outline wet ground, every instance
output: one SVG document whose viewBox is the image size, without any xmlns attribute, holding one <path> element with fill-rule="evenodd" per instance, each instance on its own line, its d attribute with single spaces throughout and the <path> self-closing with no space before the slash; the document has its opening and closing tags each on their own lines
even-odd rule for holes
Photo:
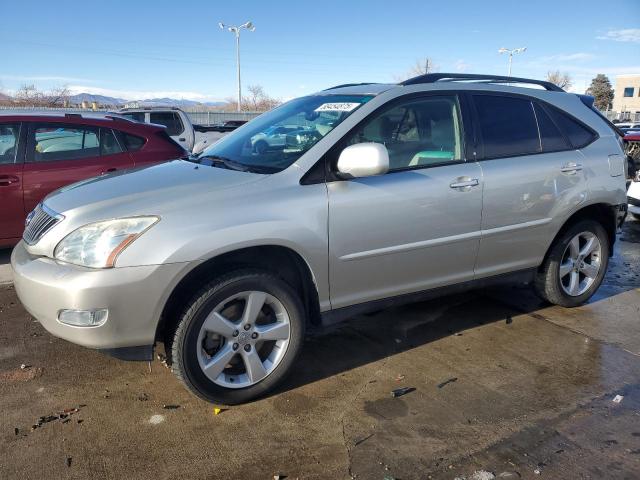
<svg viewBox="0 0 640 480">
<path fill-rule="evenodd" d="M 603 479 L 640 479 L 640 223 L 627 222 L 604 285 L 590 304 L 573 310 L 545 306 L 524 287 L 492 289 L 389 310 L 354 319 L 327 334 L 309 339 L 296 371 L 276 395 L 214 415 L 213 407 L 188 394 L 158 360 L 149 364 L 120 362 L 52 337 L 23 311 L 11 286 L 0 287 L 0 478 L 157 479 L 271 478 L 280 474 L 289 478 L 434 479 L 470 478 L 475 470 L 491 472 L 500 478 Z M 416 388 L 405 396 L 391 398 L 390 391 L 403 386 Z"/>
</svg>

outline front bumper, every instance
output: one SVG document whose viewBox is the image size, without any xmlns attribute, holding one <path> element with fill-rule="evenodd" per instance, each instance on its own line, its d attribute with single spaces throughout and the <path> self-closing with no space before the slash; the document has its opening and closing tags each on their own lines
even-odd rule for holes
<svg viewBox="0 0 640 480">
<path fill-rule="evenodd" d="M 166 299 L 185 267 L 184 263 L 105 269 L 92 269 L 61 263 L 46 257 L 32 256 L 25 248 L 23 241 L 14 248 L 11 259 L 15 289 L 26 310 L 42 324 L 46 330 L 55 336 L 86 347 L 103 350 L 121 358 L 139 359 L 150 357 L 160 315 Z M 58 322 L 58 312 L 64 309 L 88 310 L 95 309 L 108 309 L 108 320 L 101 326 L 80 327 Z"/>
</svg>

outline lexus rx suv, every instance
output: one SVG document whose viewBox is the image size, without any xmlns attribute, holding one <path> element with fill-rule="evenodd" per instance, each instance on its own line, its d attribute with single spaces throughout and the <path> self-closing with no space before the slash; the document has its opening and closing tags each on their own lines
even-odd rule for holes
<svg viewBox="0 0 640 480">
<path fill-rule="evenodd" d="M 544 300 L 569 308 L 586 302 L 600 286 L 612 253 L 617 231 L 626 216 L 625 159 L 619 137 L 608 122 L 592 108 L 592 99 L 564 92 L 553 84 L 535 80 L 467 74 L 426 74 L 398 84 L 352 84 L 335 87 L 291 101 L 250 121 L 195 157 L 82 182 L 51 194 L 30 213 L 24 236 L 12 255 L 16 291 L 28 311 L 53 335 L 127 359 L 151 360 L 156 342 L 163 342 L 174 373 L 193 393 L 209 401 L 230 404 L 249 401 L 272 390 L 294 366 L 307 329 L 318 328 L 358 314 L 453 291 L 515 280 L 529 282 Z M 254 138 L 279 127 L 294 125 L 306 133 L 295 142 L 272 143 L 268 149 L 255 149 Z"/>
</svg>

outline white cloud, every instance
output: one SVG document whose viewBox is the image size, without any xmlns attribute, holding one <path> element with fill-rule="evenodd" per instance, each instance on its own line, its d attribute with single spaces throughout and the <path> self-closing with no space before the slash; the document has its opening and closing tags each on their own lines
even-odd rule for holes
<svg viewBox="0 0 640 480">
<path fill-rule="evenodd" d="M 539 57 L 536 61 L 543 63 L 550 62 L 578 62 L 591 60 L 596 57 L 592 54 L 584 52 L 576 52 L 578 53 L 563 54 L 559 54 L 548 56 Z"/>
<path fill-rule="evenodd" d="M 460 59 L 455 62 L 455 63 L 454 67 L 457 72 L 466 72 L 470 69 L 470 64 L 466 63 L 464 60 Z"/>
<path fill-rule="evenodd" d="M 640 29 L 636 28 L 634 29 L 627 29 L 611 30 L 602 35 L 595 37 L 601 40 L 611 40 L 619 42 L 625 42 L 640 43 Z"/>
<path fill-rule="evenodd" d="M 120 98 L 127 100 L 138 100 L 156 98 L 168 98 L 192 100 L 197 101 L 217 101 L 222 100 L 199 92 L 187 91 L 155 90 L 126 90 L 112 89 L 80 85 L 69 85 L 69 89 L 72 94 L 85 93 Z"/>
</svg>

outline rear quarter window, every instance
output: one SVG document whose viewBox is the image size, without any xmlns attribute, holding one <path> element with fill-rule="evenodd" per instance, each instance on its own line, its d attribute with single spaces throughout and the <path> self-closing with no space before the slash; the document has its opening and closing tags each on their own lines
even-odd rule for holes
<svg viewBox="0 0 640 480">
<path fill-rule="evenodd" d="M 122 138 L 125 146 L 128 151 L 135 151 L 139 150 L 143 147 L 146 142 L 145 138 L 130 134 L 122 132 Z"/>
<path fill-rule="evenodd" d="M 557 108 L 548 105 L 547 109 L 554 122 L 568 139 L 572 147 L 577 149 L 582 148 L 594 141 L 596 137 L 595 133 L 574 119 Z"/>
</svg>

